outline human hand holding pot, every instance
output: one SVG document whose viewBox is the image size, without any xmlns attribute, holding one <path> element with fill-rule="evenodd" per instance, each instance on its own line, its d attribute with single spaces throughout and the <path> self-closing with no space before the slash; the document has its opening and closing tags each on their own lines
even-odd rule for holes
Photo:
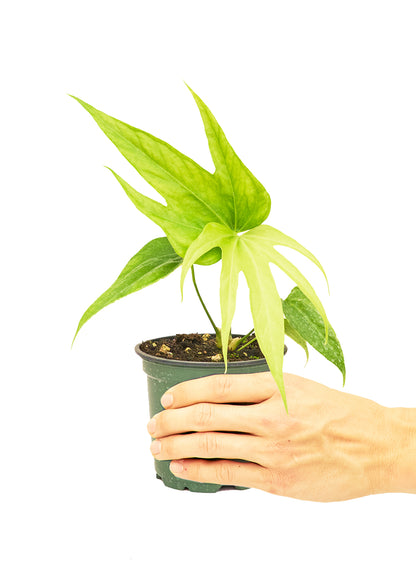
<svg viewBox="0 0 416 582">
<path fill-rule="evenodd" d="M 194 481 L 258 488 L 275 494 L 313 501 L 339 501 L 376 493 L 391 492 L 416 493 L 416 409 L 386 408 L 370 400 L 331 389 L 318 383 L 295 375 L 285 374 L 284 380 L 289 408 L 287 415 L 275 382 L 269 372 L 246 375 L 214 375 L 178 384 L 166 392 L 161 401 L 165 409 L 151 419 L 147 427 L 154 440 L 150 449 L 157 460 L 173 460 L 169 468 L 177 477 Z M 248 462 L 232 460 L 243 459 Z"/>
</svg>

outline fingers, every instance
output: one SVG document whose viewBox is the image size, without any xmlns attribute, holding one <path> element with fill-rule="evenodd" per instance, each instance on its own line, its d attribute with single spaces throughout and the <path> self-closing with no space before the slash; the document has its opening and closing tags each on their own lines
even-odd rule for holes
<svg viewBox="0 0 416 582">
<path fill-rule="evenodd" d="M 276 391 L 276 385 L 269 371 L 264 373 L 244 374 L 229 374 L 213 375 L 181 383 L 169 389 L 162 397 L 161 401 L 163 408 L 177 408 L 201 402 L 224 403 L 256 403 L 261 402 L 272 396 Z"/>
<path fill-rule="evenodd" d="M 238 458 L 260 463 L 262 459 L 260 438 L 255 436 L 230 433 L 203 432 L 205 433 L 194 433 L 183 435 L 175 435 L 152 441 L 151 450 L 156 460 L 170 460 L 186 458 L 210 458 L 233 459 Z"/>
<path fill-rule="evenodd" d="M 263 467 L 254 463 L 244 463 L 236 461 L 221 460 L 217 461 L 211 461 L 195 459 L 172 461 L 170 464 L 170 469 L 173 474 L 179 478 L 193 481 L 226 485 L 231 485 L 245 487 L 252 487 L 275 493 L 270 472 Z"/>
<path fill-rule="evenodd" d="M 152 437 L 157 438 L 169 435 L 191 432 L 224 431 L 257 434 L 260 432 L 259 421 L 254 413 L 253 406 L 240 406 L 224 404 L 222 405 L 204 402 L 182 408 L 162 411 L 162 412 L 154 416 L 148 424 L 148 430 Z"/>
</svg>

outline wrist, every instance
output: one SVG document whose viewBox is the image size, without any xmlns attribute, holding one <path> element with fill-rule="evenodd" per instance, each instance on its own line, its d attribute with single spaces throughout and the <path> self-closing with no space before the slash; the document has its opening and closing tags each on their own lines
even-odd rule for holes
<svg viewBox="0 0 416 582">
<path fill-rule="evenodd" d="M 389 451 L 384 460 L 384 467 L 386 471 L 386 492 L 416 493 L 416 408 L 387 408 L 386 412 L 388 416 L 390 429 L 388 436 L 390 441 Z"/>
</svg>

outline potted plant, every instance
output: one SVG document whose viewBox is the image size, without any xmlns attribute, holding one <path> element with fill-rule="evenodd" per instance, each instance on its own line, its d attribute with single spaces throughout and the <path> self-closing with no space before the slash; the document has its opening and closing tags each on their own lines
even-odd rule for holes
<svg viewBox="0 0 416 582">
<path fill-rule="evenodd" d="M 284 336 L 288 336 L 302 347 L 308 356 L 308 345 L 312 346 L 340 369 L 345 383 L 345 368 L 342 350 L 321 303 L 310 283 L 291 262 L 275 249 L 276 245 L 294 249 L 312 261 L 327 278 L 322 266 L 312 253 L 289 236 L 264 223 L 270 212 L 271 200 L 266 190 L 237 156 L 212 113 L 200 98 L 190 89 L 201 115 L 216 171 L 212 174 L 167 143 L 150 134 L 111 117 L 79 99 L 75 98 L 91 115 L 105 134 L 139 173 L 167 201 L 164 205 L 138 192 L 117 174 L 110 170 L 136 207 L 163 229 L 166 236 L 149 241 L 127 264 L 113 285 L 88 308 L 81 318 L 74 339 L 85 322 L 103 308 L 118 299 L 154 283 L 182 265 L 181 292 L 187 273 L 191 271 L 193 283 L 200 302 L 212 326 L 212 334 L 195 334 L 153 339 L 136 346 L 136 351 L 143 359 L 143 367 L 148 376 L 150 412 L 151 416 L 162 410 L 160 398 L 169 387 L 181 381 L 215 373 L 249 373 L 270 370 L 282 396 L 282 402 L 288 411 L 283 379 Z M 208 266 L 222 260 L 220 284 L 221 327 L 215 324 L 203 300 L 196 282 L 195 265 Z M 253 330 L 239 337 L 230 332 L 236 305 L 238 277 L 242 270 L 249 288 Z M 198 491 L 217 491 L 221 486 L 189 482 L 173 477 L 168 468 L 168 461 L 155 461 L 157 473 L 167 486 Z M 269 264 L 274 263 L 295 282 L 296 286 L 284 300 L 280 298 Z"/>
</svg>

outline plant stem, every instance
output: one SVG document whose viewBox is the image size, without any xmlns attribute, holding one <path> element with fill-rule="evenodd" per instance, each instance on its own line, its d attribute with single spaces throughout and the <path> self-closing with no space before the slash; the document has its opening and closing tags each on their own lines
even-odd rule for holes
<svg viewBox="0 0 416 582">
<path fill-rule="evenodd" d="M 220 330 L 215 324 L 201 296 L 198 288 L 196 283 L 194 266 L 192 264 L 191 271 L 192 275 L 192 279 L 197 295 L 206 314 L 208 318 L 214 329 L 217 339 L 220 335 Z"/>
<path fill-rule="evenodd" d="M 244 345 L 238 348 L 236 351 L 240 351 L 245 348 L 257 339 L 255 336 L 254 338 L 253 338 L 248 342 Z"/>
<path fill-rule="evenodd" d="M 237 338 L 235 338 L 229 346 L 230 351 L 238 351 L 239 346 L 255 331 L 254 328 L 249 332 L 249 333 L 242 337 L 237 340 Z M 230 347 L 231 346 L 232 344 L 232 347 Z"/>
<path fill-rule="evenodd" d="M 255 330 L 254 328 L 244 336 L 242 337 L 240 341 L 241 343 L 245 341 Z"/>
</svg>

